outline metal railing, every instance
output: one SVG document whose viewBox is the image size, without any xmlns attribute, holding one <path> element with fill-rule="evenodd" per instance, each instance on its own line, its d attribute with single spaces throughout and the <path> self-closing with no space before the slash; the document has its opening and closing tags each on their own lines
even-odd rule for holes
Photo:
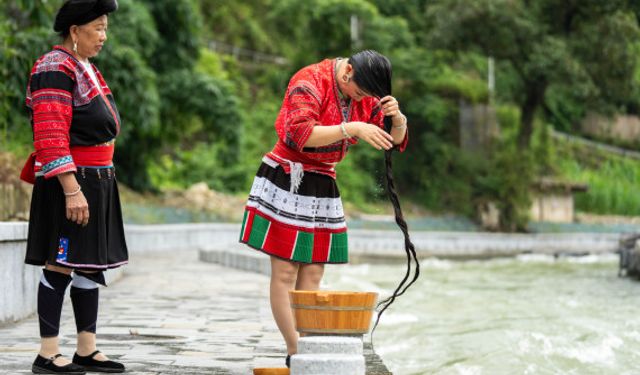
<svg viewBox="0 0 640 375">
<path fill-rule="evenodd" d="M 275 55 L 268 54 L 261 52 L 235 46 L 217 41 L 209 41 L 208 46 L 211 50 L 234 56 L 236 59 L 248 61 L 255 63 L 272 64 L 284 66 L 289 64 L 289 60 L 284 57 Z"/>
<path fill-rule="evenodd" d="M 614 146 L 607 144 L 568 134 L 556 131 L 551 129 L 550 133 L 551 137 L 555 139 L 564 141 L 586 147 L 590 149 L 602 151 L 626 158 L 637 160 L 640 160 L 640 152 L 635 151 Z"/>
</svg>

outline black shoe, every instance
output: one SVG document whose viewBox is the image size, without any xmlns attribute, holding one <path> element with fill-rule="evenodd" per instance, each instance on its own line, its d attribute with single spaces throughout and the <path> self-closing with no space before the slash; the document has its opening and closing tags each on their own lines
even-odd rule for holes
<svg viewBox="0 0 640 375">
<path fill-rule="evenodd" d="M 35 374 L 86 374 L 84 367 L 71 363 L 64 366 L 57 366 L 52 362 L 63 354 L 56 354 L 56 355 L 48 359 L 39 355 L 36 358 L 32 366 L 32 372 Z"/>
<path fill-rule="evenodd" d="M 92 358 L 101 351 L 97 350 L 87 357 L 80 356 L 75 352 L 73 359 L 73 363 L 84 367 L 86 371 L 92 372 L 115 373 L 121 373 L 125 371 L 125 367 L 123 364 L 113 361 L 109 360 L 105 361 L 99 361 Z"/>
<path fill-rule="evenodd" d="M 291 355 L 287 355 L 285 361 L 286 367 L 289 368 L 290 368 L 290 363 Z"/>
</svg>

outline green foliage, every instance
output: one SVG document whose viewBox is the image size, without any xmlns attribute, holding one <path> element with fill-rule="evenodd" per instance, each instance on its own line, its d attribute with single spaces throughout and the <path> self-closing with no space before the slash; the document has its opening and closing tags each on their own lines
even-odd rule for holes
<svg viewBox="0 0 640 375">
<path fill-rule="evenodd" d="M 277 33 L 273 31 L 272 23 L 263 21 L 273 5 L 274 0 L 247 0 L 240 2 L 232 2 L 225 0 L 201 0 L 200 5 L 200 11 L 207 26 L 203 32 L 206 39 L 226 43 L 233 46 L 259 51 L 265 53 L 273 53 L 280 54 L 283 42 Z"/>
<path fill-rule="evenodd" d="M 640 216 L 640 196 L 637 192 L 640 181 L 640 162 L 629 160 L 623 160 L 612 157 L 603 160 L 599 167 L 594 169 L 582 164 L 578 160 L 570 158 L 564 158 L 559 162 L 559 167 L 563 175 L 572 180 L 588 183 L 589 189 L 586 193 L 577 193 L 575 202 L 576 209 L 583 212 L 589 212 L 599 214 L 610 214 Z"/>
<path fill-rule="evenodd" d="M 555 140 L 553 158 L 557 174 L 565 179 L 588 184 L 588 192 L 575 194 L 575 206 L 578 211 L 600 214 L 610 214 L 640 216 L 640 196 L 637 192 L 640 181 L 640 161 L 628 158 L 624 158 L 604 151 L 595 151 L 579 145 L 573 144 L 566 140 Z"/>
<path fill-rule="evenodd" d="M 238 2 L 219 0 L 119 0 L 120 9 L 110 16 L 109 40 L 96 62 L 113 91 L 124 122 L 115 153 L 119 179 L 137 190 L 184 188 L 202 180 L 214 189 L 233 192 L 247 192 L 263 154 L 270 150 L 276 139 L 274 124 L 290 76 L 302 66 L 327 58 L 350 55 L 357 49 L 371 48 L 390 56 L 394 70 L 393 90 L 409 120 L 410 143 L 406 153 L 394 155 L 394 169 L 399 192 L 434 210 L 475 216 L 476 205 L 490 201 L 498 204 L 504 230 L 523 230 L 529 205 L 528 188 L 537 177 L 551 174 L 588 182 L 592 187 L 588 194 L 578 195 L 577 208 L 592 212 L 612 211 L 628 214 L 639 206 L 633 196 L 637 164 L 613 159 L 600 163 L 576 153 L 568 154 L 551 140 L 546 123 L 566 131 L 579 131 L 577 125 L 589 110 L 604 113 L 640 113 L 639 5 L 627 0 L 598 1 L 514 0 L 250 0 Z M 29 121 L 23 108 L 26 81 L 33 62 L 60 40 L 50 29 L 59 2 L 40 0 L 14 0 L 0 6 L 0 147 L 25 156 L 31 145 Z M 345 201 L 362 206 L 384 198 L 382 154 L 363 142 L 351 149 L 348 156 L 338 167 L 338 182 Z M 501 137 L 484 154 L 468 154 L 459 149 L 459 103 L 495 104 Z M 264 63 L 210 48 L 210 41 L 287 58 L 287 66 Z M 489 55 L 495 59 L 496 90 L 490 98 L 486 83 Z M 351 16 L 358 16 L 359 46 L 351 40 Z"/>
<path fill-rule="evenodd" d="M 99 66 L 102 71 L 113 92 L 122 120 L 121 132 L 118 138 L 115 156 L 115 160 L 121 180 L 133 188 L 141 190 L 150 188 L 146 165 L 160 143 L 160 129 L 159 125 L 161 100 L 158 92 L 156 75 L 135 49 L 121 45 L 113 44 L 104 50 Z"/>
<path fill-rule="evenodd" d="M 245 171 L 238 166 L 230 166 L 223 162 L 229 153 L 227 147 L 222 143 L 215 144 L 199 142 L 191 150 L 182 150 L 177 156 L 163 155 L 155 162 L 149 164 L 149 170 L 153 185 L 160 189 L 184 189 L 195 183 L 204 182 L 212 189 L 220 191 L 236 191 L 243 186 Z"/>
<path fill-rule="evenodd" d="M 623 102 L 633 90 L 632 77 L 638 61 L 633 44 L 639 33 L 638 24 L 629 12 L 628 3 L 622 0 L 609 2 L 583 1 L 578 3 L 543 0 L 534 2 L 503 0 L 480 0 L 471 2 L 462 0 L 440 0 L 432 2 L 428 9 L 428 16 L 431 21 L 430 41 L 434 46 L 452 51 L 471 51 L 494 57 L 499 61 L 510 65 L 518 78 L 523 94 L 518 101 L 521 111 L 521 128 L 519 142 L 521 146 L 528 147 L 531 138 L 534 116 L 538 108 L 545 103 L 546 91 L 552 86 L 571 87 L 573 97 L 589 101 L 590 105 L 602 108 Z"/>
<path fill-rule="evenodd" d="M 202 20 L 195 0 L 145 0 L 144 2 L 150 10 L 156 25 L 161 43 L 154 51 L 153 57 L 150 61 L 151 65 L 157 72 L 162 73 L 172 70 L 191 69 L 195 64 L 201 44 Z"/>
<path fill-rule="evenodd" d="M 384 164 L 381 152 L 374 149 L 364 143 L 352 148 L 349 152 L 349 156 L 340 163 L 336 168 L 338 184 L 340 190 L 342 199 L 346 202 L 362 207 L 373 202 L 378 201 L 384 196 L 384 189 L 381 183 L 382 174 L 384 174 Z M 362 160 L 371 163 L 375 163 L 376 167 L 369 169 L 362 168 L 359 164 Z M 376 155 L 371 155 L 372 149 Z"/>
<path fill-rule="evenodd" d="M 445 97 L 465 99 L 473 103 L 486 102 L 488 99 L 488 91 L 486 83 L 480 80 L 470 78 L 470 77 L 462 72 L 449 68 L 445 68 L 441 75 L 430 81 L 429 86 L 433 92 Z"/>
<path fill-rule="evenodd" d="M 296 0 L 283 0 L 277 2 L 269 14 L 269 21 L 277 26 L 277 33 L 290 36 L 291 40 L 290 49 L 286 54 L 291 57 L 295 65 L 305 65 L 331 56 L 350 56 L 356 47 L 351 45 L 350 19 L 355 15 L 362 24 L 362 45 L 358 48 L 363 49 L 373 48 L 383 53 L 388 53 L 392 50 L 401 47 L 408 47 L 412 45 L 413 38 L 409 32 L 407 22 L 399 17 L 382 17 L 375 5 L 365 0 L 314 0 L 301 2 Z"/>
<path fill-rule="evenodd" d="M 508 232 L 524 231 L 528 222 L 528 216 L 531 203 L 529 192 L 534 180 L 533 168 L 534 164 L 530 151 L 518 149 L 514 141 L 500 144 L 490 158 L 486 166 L 487 170 L 479 175 L 476 183 L 477 189 L 476 201 L 494 202 L 500 213 L 500 229 Z"/>
<path fill-rule="evenodd" d="M 26 155 L 30 150 L 31 131 L 24 102 L 27 80 L 35 59 L 57 39 L 47 27 L 40 26 L 43 19 L 50 17 L 53 11 L 51 5 L 41 1 L 33 0 L 21 0 L 0 5 L 0 148 L 11 151 L 20 155 Z"/>
<path fill-rule="evenodd" d="M 120 0 L 118 11 L 110 15 L 109 41 L 105 46 L 108 48 L 113 45 L 129 47 L 133 49 L 146 61 L 150 61 L 154 58 L 156 51 L 160 43 L 160 36 L 154 19 L 151 13 L 147 7 L 139 1 L 131 0 Z M 103 59 L 108 60 L 104 56 L 110 56 L 104 52 Z"/>
</svg>

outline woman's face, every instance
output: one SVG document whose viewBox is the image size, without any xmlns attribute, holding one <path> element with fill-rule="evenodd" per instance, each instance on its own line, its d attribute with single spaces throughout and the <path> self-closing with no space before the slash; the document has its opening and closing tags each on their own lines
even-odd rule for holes
<svg viewBox="0 0 640 375">
<path fill-rule="evenodd" d="M 354 70 L 350 63 L 346 65 L 345 72 L 346 76 L 349 77 L 348 81 L 346 82 L 343 81 L 340 88 L 343 94 L 353 100 L 358 102 L 362 100 L 363 98 L 372 96 L 357 85 L 353 79 Z"/>
<path fill-rule="evenodd" d="M 344 87 L 343 94 L 349 97 L 353 100 L 358 102 L 362 100 L 363 98 L 371 96 L 373 96 L 367 93 L 358 86 L 352 79 L 350 82 L 346 83 Z"/>
<path fill-rule="evenodd" d="M 104 15 L 86 24 L 79 26 L 72 26 L 71 31 L 71 35 L 77 43 L 77 54 L 85 58 L 91 58 L 98 55 L 107 39 L 108 19 L 107 15 Z"/>
</svg>

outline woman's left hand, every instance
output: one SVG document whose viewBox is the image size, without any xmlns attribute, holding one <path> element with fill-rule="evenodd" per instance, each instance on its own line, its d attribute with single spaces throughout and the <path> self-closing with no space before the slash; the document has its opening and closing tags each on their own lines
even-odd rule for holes
<svg viewBox="0 0 640 375">
<path fill-rule="evenodd" d="M 382 108 L 382 110 L 385 116 L 398 117 L 402 116 L 400 109 L 399 104 L 395 97 L 389 95 L 382 98 L 380 101 Z"/>
</svg>

